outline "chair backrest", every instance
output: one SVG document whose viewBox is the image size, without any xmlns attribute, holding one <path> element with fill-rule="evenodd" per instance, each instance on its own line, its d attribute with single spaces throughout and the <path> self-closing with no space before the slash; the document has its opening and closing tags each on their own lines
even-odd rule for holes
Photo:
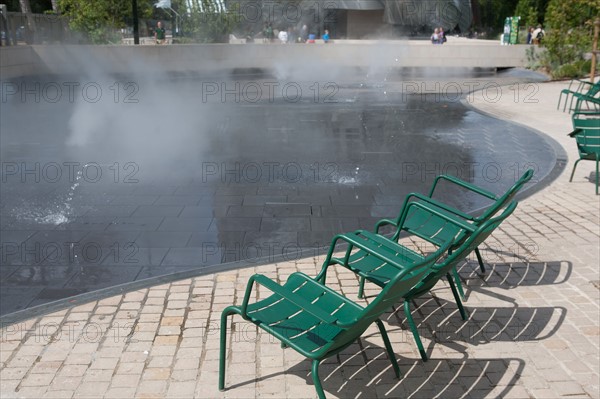
<svg viewBox="0 0 600 399">
<path fill-rule="evenodd" d="M 436 263 L 448 250 L 452 243 L 449 242 L 435 252 L 426 257 L 423 261 L 402 270 L 385 286 L 379 294 L 360 314 L 352 326 L 338 333 L 331 344 L 320 349 L 326 352 L 330 352 L 345 346 L 354 341 L 377 319 L 395 303 L 396 303 L 424 278 L 435 270 Z"/>
<path fill-rule="evenodd" d="M 440 264 L 435 265 L 431 274 L 427 276 L 408 293 L 406 297 L 416 296 L 431 289 L 436 284 L 439 279 L 443 277 L 466 258 L 471 252 L 487 239 L 500 224 L 510 215 L 514 212 L 518 203 L 512 201 L 499 216 L 490 219 L 479 225 L 475 231 L 467 235 L 467 237 L 453 253 L 451 254 Z"/>
<path fill-rule="evenodd" d="M 489 219 L 495 215 L 499 211 L 512 201 L 516 195 L 529 180 L 533 177 L 534 173 L 533 169 L 528 169 L 512 186 L 489 207 L 485 210 L 483 214 L 479 216 L 476 220 L 480 221 L 485 221 Z"/>
<path fill-rule="evenodd" d="M 585 94 L 587 96 L 593 97 L 594 96 L 600 92 L 600 81 L 599 81 L 591 85 L 589 89 Z"/>
<path fill-rule="evenodd" d="M 575 113 L 573 116 L 573 125 L 574 129 L 579 130 L 575 135 L 580 156 L 586 156 L 590 154 L 600 154 L 600 114 L 582 113 Z"/>
<path fill-rule="evenodd" d="M 419 263 L 404 269 L 391 279 L 374 300 L 361 312 L 353 323 L 340 331 L 336 326 L 331 326 L 331 331 L 320 330 L 320 334 L 331 334 L 336 336 L 331 343 L 320 348 L 319 352 L 333 352 L 348 345 L 353 342 L 377 319 L 393 305 L 398 302 L 401 298 L 408 297 L 427 291 L 436 284 L 438 280 L 446 274 L 489 236 L 516 208 L 517 202 L 512 202 L 500 215 L 481 224 L 452 254 L 447 256 L 441 263 L 437 263 L 454 243 L 450 241 Z"/>
</svg>

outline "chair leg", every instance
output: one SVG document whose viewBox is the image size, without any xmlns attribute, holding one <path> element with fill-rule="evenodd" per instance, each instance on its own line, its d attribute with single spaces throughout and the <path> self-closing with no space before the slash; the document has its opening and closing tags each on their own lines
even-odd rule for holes
<svg viewBox="0 0 600 399">
<path fill-rule="evenodd" d="M 364 277 L 360 277 L 359 283 L 358 298 L 362 299 L 363 297 L 364 299 L 364 291 L 365 279 Z"/>
<path fill-rule="evenodd" d="M 562 95 L 565 93 L 561 92 L 559 98 L 559 100 L 557 105 L 557 109 L 558 111 L 561 103 Z M 567 101 L 568 99 L 568 94 L 567 96 Z"/>
<path fill-rule="evenodd" d="M 376 322 L 382 336 L 386 349 L 389 358 L 392 364 L 396 377 L 400 378 L 400 371 L 399 366 L 388 336 L 384 326 L 381 320 L 377 319 Z"/>
<path fill-rule="evenodd" d="M 224 392 L 225 388 L 225 376 L 226 354 L 227 332 L 227 317 L 235 313 L 226 309 L 222 312 L 221 319 L 220 344 L 219 370 L 219 390 Z"/>
<path fill-rule="evenodd" d="M 324 393 L 318 373 L 318 369 L 320 361 L 318 360 L 313 360 L 312 365 L 312 374 L 313 380 L 319 399 L 326 399 L 326 397 Z"/>
<path fill-rule="evenodd" d="M 428 359 L 428 358 L 421 340 L 416 326 L 412 317 L 410 309 L 410 303 L 408 299 L 405 299 L 404 304 L 404 309 L 407 320 L 415 341 L 419 350 L 422 359 L 425 363 Z"/>
<path fill-rule="evenodd" d="M 572 182 L 572 180 L 574 176 L 575 171 L 578 164 L 581 160 L 582 159 L 578 159 L 575 163 L 573 168 L 572 171 L 569 182 Z"/>
<path fill-rule="evenodd" d="M 462 298 L 465 299 L 465 296 L 460 277 L 456 268 L 455 266 L 452 270 L 453 275 L 455 276 L 456 282 L 457 285 Z M 449 249 L 448 252 L 449 257 L 452 253 L 452 249 Z"/>
<path fill-rule="evenodd" d="M 598 173 L 598 162 L 600 162 L 600 160 L 596 159 L 596 195 L 598 195 L 598 178 L 599 180 Z"/>
<path fill-rule="evenodd" d="M 477 246 L 474 250 L 479 264 L 480 269 L 482 273 L 485 273 L 486 270 L 485 267 L 482 257 L 478 248 Z"/>
<path fill-rule="evenodd" d="M 569 107 L 569 114 L 573 109 L 573 102 L 575 98 L 575 95 L 573 95 L 570 102 Z M 579 101 L 579 99 L 576 104 L 576 106 Z"/>
<path fill-rule="evenodd" d="M 460 313 L 463 320 L 467 320 L 467 314 L 464 308 L 461 300 L 459 296 L 455 285 L 452 277 L 448 272 L 447 277 L 447 279 L 454 297 Z"/>
<path fill-rule="evenodd" d="M 459 275 L 457 270 L 455 266 L 452 270 L 452 274 L 453 274 L 456 285 L 459 293 L 462 299 L 465 300 L 465 296 L 461 280 L 460 279 L 460 275 Z"/>
<path fill-rule="evenodd" d="M 569 103 L 569 112 L 570 112 L 573 102 L 573 101 L 575 97 L 575 95 L 572 95 L 571 97 L 571 101 Z M 566 100 L 563 108 L 563 112 L 565 112 L 567 107 L 568 97 L 567 100 Z"/>
</svg>

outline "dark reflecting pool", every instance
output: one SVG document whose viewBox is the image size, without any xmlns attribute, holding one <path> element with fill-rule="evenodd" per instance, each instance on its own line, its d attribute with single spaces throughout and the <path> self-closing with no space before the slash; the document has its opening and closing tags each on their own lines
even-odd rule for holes
<svg viewBox="0 0 600 399">
<path fill-rule="evenodd" d="M 484 71 L 463 73 L 405 70 L 385 73 L 358 72 L 333 79 L 293 79 L 270 74 L 237 74 L 208 78 L 168 75 L 145 80 L 124 76 L 95 79 L 44 77 L 5 85 L 0 122 L 2 170 L 0 219 L 2 254 L 0 273 L 0 315 L 79 294 L 146 278 L 242 260 L 259 262 L 282 255 L 289 260 L 321 251 L 336 233 L 362 228 L 371 229 L 380 217 L 395 217 L 406 194 L 413 191 L 427 192 L 436 174 L 452 174 L 499 193 L 508 187 L 528 168 L 534 168 L 538 181 L 554 167 L 556 155 L 546 140 L 530 130 L 474 112 L 459 99 L 469 100 L 468 90 L 485 88 L 489 102 L 507 94 L 519 101 L 535 100 L 535 83 L 527 93 L 515 93 L 506 83 L 535 80 L 539 77 L 519 72 L 494 74 Z M 440 198 L 467 211 L 486 205 L 468 194 L 441 186 Z"/>
</svg>

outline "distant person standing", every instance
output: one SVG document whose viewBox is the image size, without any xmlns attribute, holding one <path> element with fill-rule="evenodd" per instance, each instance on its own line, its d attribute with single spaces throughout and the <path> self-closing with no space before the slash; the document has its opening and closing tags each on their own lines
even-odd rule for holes
<svg viewBox="0 0 600 399">
<path fill-rule="evenodd" d="M 162 23 L 163 22 L 159 21 L 155 30 L 154 35 L 155 40 L 156 44 L 164 44 L 165 42 L 165 37 L 166 37 L 164 28 L 162 27 Z"/>
<path fill-rule="evenodd" d="M 443 27 L 440 27 L 438 36 L 439 44 L 442 44 L 446 42 L 447 41 Z"/>
<path fill-rule="evenodd" d="M 297 40 L 297 29 L 294 27 L 289 27 L 287 32 L 288 34 L 288 43 L 294 44 Z"/>
<path fill-rule="evenodd" d="M 329 31 L 326 29 L 325 31 L 324 29 L 324 34 L 322 36 L 322 40 L 325 42 L 323 43 L 328 43 L 330 39 Z"/>
<path fill-rule="evenodd" d="M 433 33 L 431 37 L 431 40 L 432 44 L 441 44 L 439 36 L 439 28 L 435 28 Z"/>
<path fill-rule="evenodd" d="M 303 25 L 300 32 L 299 41 L 305 44 L 308 39 L 308 28 L 306 24 L 304 25 Z"/>
<path fill-rule="evenodd" d="M 530 44 L 529 45 L 533 43 L 532 41 L 533 39 L 533 33 L 534 29 L 531 25 L 528 30 L 528 32 L 526 40 L 526 44 Z"/>
<path fill-rule="evenodd" d="M 281 29 L 278 35 L 278 38 L 282 44 L 287 44 L 288 40 L 288 34 L 286 30 L 285 29 Z"/>
<path fill-rule="evenodd" d="M 541 45 L 545 34 L 541 24 L 539 24 L 532 34 L 532 43 L 537 45 Z"/>
</svg>

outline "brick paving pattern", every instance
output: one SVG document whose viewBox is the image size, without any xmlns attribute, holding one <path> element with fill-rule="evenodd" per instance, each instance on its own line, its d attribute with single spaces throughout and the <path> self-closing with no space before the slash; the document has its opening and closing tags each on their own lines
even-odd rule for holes
<svg viewBox="0 0 600 399">
<path fill-rule="evenodd" d="M 469 321 L 462 322 L 447 285 L 440 283 L 431 294 L 416 301 L 415 316 L 431 360 L 422 363 L 401 309 L 387 313 L 384 321 L 402 370 L 401 380 L 395 378 L 376 327 L 372 326 L 359 342 L 323 363 L 320 371 L 327 397 L 354 398 L 429 398 L 434 397 L 497 398 L 599 398 L 599 315 L 600 198 L 589 180 L 594 167 L 592 162 L 581 162 L 572 184 L 567 181 L 576 153 L 574 141 L 565 135 L 570 131 L 570 116 L 555 110 L 557 96 L 566 83 L 540 84 L 535 103 L 516 101 L 514 96 L 503 96 L 496 103 L 486 102 L 479 92 L 473 99 L 473 105 L 486 112 L 527 125 L 552 136 L 570 155 L 566 170 L 545 189 L 521 202 L 516 211 L 481 248 L 489 270 L 481 274 L 473 258 L 460 269 L 468 296 Z M 316 257 L 182 280 L 100 300 L 2 328 L 0 351 L 0 397 L 5 398 L 222 398 L 304 398 L 316 396 L 310 373 L 310 363 L 291 349 L 281 349 L 278 342 L 236 316 L 228 338 L 227 392 L 217 391 L 220 312 L 229 304 L 240 303 L 249 275 L 258 272 L 283 282 L 295 270 L 315 276 L 323 259 Z M 354 275 L 339 268 L 329 276 L 329 286 L 355 299 L 358 285 Z M 375 295 L 379 289 L 367 285 L 366 295 Z M 264 288 L 254 295 L 269 295 Z"/>
</svg>

